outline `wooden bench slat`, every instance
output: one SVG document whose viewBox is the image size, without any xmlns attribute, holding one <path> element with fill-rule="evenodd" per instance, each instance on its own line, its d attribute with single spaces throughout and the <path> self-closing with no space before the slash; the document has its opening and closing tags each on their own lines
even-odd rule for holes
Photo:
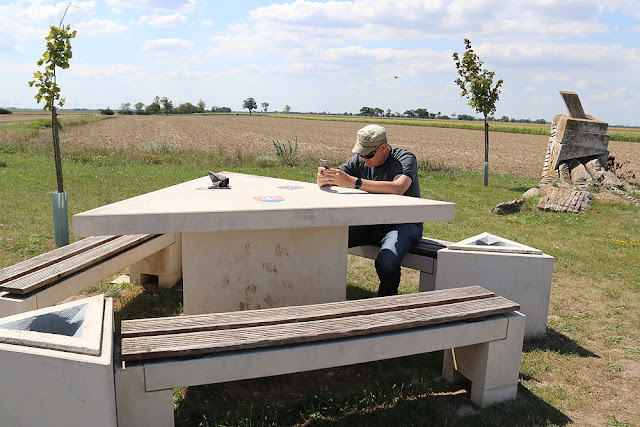
<svg viewBox="0 0 640 427">
<path fill-rule="evenodd" d="M 446 304 L 456 302 L 493 297 L 494 293 L 479 286 L 442 290 L 381 298 L 376 298 L 320 304 L 309 306 L 285 307 L 259 310 L 184 316 L 145 319 L 123 320 L 121 324 L 121 337 L 128 337 L 186 332 L 227 329 L 290 322 L 300 322 L 347 316 L 351 316 L 381 312 L 392 311 Z"/>
<path fill-rule="evenodd" d="M 236 329 L 185 333 L 155 336 L 147 336 L 122 339 L 121 352 L 122 360 L 128 361 L 181 356 L 189 356 L 221 352 L 261 348 L 355 337 L 472 319 L 515 311 L 519 309 L 519 305 L 502 297 L 494 297 L 443 305 L 339 318 L 279 324 Z"/>
<path fill-rule="evenodd" d="M 426 256 L 437 259 L 437 252 L 442 249 L 446 248 L 452 242 L 447 242 L 434 239 L 430 239 L 422 238 L 419 242 L 414 245 L 408 252 L 419 255 Z"/>
<path fill-rule="evenodd" d="M 29 259 L 7 267 L 0 270 L 0 284 L 5 283 L 18 277 L 26 275 L 39 269 L 47 267 L 54 264 L 112 240 L 119 236 L 114 235 L 108 236 L 92 236 L 75 242 Z"/>
<path fill-rule="evenodd" d="M 144 241 L 152 237 L 154 235 L 142 234 L 121 236 L 54 264 L 17 278 L 0 285 L 0 290 L 16 294 L 25 294 L 50 284 L 62 278 L 70 275 Z"/>
<path fill-rule="evenodd" d="M 447 241 L 422 237 L 421 240 L 412 246 L 408 253 L 433 259 L 437 259 L 438 251 L 447 247 L 453 243 Z M 359 256 L 363 256 L 367 258 L 375 259 L 379 251 L 380 245 L 365 245 L 358 247 L 350 248 L 350 253 Z M 369 248 L 375 249 L 375 251 L 367 249 Z"/>
</svg>

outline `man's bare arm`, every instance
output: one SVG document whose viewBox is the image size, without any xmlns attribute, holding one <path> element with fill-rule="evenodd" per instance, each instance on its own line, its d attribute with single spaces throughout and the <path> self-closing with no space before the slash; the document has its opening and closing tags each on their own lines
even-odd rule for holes
<svg viewBox="0 0 640 427">
<path fill-rule="evenodd" d="M 372 193 L 403 195 L 408 189 L 411 186 L 412 180 L 408 175 L 399 174 L 394 177 L 393 181 L 387 181 L 363 180 L 360 189 Z"/>
<path fill-rule="evenodd" d="M 379 181 L 363 179 L 360 189 L 371 193 L 388 194 L 396 194 L 401 195 L 405 193 L 412 183 L 412 179 L 408 175 L 399 174 L 394 177 L 393 181 Z M 320 169 L 319 167 L 317 178 L 318 185 L 322 186 L 327 185 L 334 185 L 351 188 L 355 188 L 357 178 L 350 175 L 339 169 Z"/>
</svg>

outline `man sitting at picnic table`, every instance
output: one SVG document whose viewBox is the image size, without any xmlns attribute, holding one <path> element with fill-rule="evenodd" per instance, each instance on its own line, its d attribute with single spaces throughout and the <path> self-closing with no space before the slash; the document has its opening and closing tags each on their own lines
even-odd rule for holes
<svg viewBox="0 0 640 427">
<path fill-rule="evenodd" d="M 318 167 L 317 184 L 321 186 L 333 185 L 358 189 L 371 193 L 379 193 L 403 195 L 413 197 L 420 197 L 417 162 L 415 155 L 405 149 L 392 147 L 387 143 L 386 129 L 378 125 L 368 125 L 357 131 L 357 140 L 352 152 L 356 154 L 336 169 L 332 168 Z M 380 282 L 377 296 L 397 295 L 401 273 L 401 262 L 405 255 L 422 236 L 423 227 L 422 223 L 408 223 L 404 224 L 390 224 L 349 226 L 349 247 L 368 245 L 377 245 L 381 247 L 375 262 L 375 266 Z"/>
</svg>

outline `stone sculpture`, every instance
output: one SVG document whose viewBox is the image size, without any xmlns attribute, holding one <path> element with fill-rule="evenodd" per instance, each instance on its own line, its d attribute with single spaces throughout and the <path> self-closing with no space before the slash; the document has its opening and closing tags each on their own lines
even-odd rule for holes
<svg viewBox="0 0 640 427">
<path fill-rule="evenodd" d="M 607 134 L 608 124 L 585 114 L 578 96 L 575 92 L 560 91 L 561 95 L 569 111 L 569 115 L 555 115 L 553 119 L 548 147 L 543 170 L 543 182 L 550 182 L 559 179 L 568 183 L 573 182 L 572 174 L 576 174 L 576 180 L 583 184 L 589 181 L 589 175 L 583 165 L 589 162 L 596 161 L 604 168 L 608 158 L 608 144 L 610 138 Z"/>
<path fill-rule="evenodd" d="M 523 199 L 534 196 L 543 195 L 538 204 L 539 209 L 577 213 L 590 208 L 592 197 L 591 190 L 596 189 L 600 192 L 608 191 L 629 200 L 640 207 L 640 199 L 628 194 L 637 189 L 625 179 L 619 177 L 612 171 L 606 169 L 609 158 L 608 146 L 610 137 L 607 133 L 609 124 L 585 114 L 577 92 L 559 91 L 570 114 L 560 114 L 553 117 L 549 141 L 543 168 L 541 184 L 523 194 Z M 522 203 L 518 203 L 522 198 L 496 206 L 490 212 L 501 214 L 510 214 L 518 211 Z"/>
</svg>

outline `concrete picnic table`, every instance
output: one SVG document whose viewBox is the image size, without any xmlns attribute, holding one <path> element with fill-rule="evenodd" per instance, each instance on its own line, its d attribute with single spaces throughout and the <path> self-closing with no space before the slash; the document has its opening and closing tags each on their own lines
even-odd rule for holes
<svg viewBox="0 0 640 427">
<path fill-rule="evenodd" d="M 210 189 L 211 181 L 209 177 L 200 178 L 74 215 L 73 226 L 75 236 L 153 233 L 182 233 L 183 304 L 186 315 L 342 301 L 346 299 L 348 226 L 356 225 L 454 220 L 454 203 L 394 195 L 372 194 L 360 190 L 338 187 L 317 187 L 318 184 L 229 172 L 220 172 L 230 179 L 230 189 Z"/>
</svg>

